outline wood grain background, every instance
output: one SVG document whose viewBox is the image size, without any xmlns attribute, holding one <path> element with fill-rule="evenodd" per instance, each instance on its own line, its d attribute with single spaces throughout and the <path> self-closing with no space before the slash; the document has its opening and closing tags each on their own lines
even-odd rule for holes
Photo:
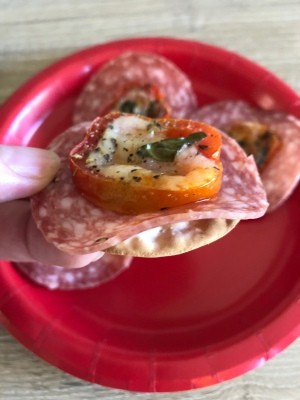
<svg viewBox="0 0 300 400">
<path fill-rule="evenodd" d="M 194 39 L 218 45 L 242 54 L 260 63 L 274 72 L 300 92 L 300 0 L 255 0 L 249 1 L 223 0 L 113 0 L 106 1 L 88 0 L 83 1 L 75 0 L 50 1 L 46 0 L 0 0 L 0 104 L 27 79 L 45 66 L 63 56 L 83 47 L 119 38 L 143 36 L 169 36 Z M 161 400 L 183 399 L 260 400 L 300 400 L 300 339 L 282 353 L 263 367 L 231 381 L 210 388 L 175 394 L 139 394 L 103 388 L 72 377 L 41 361 L 15 341 L 4 329 L 0 327 L 0 400 L 39 400 L 95 399 L 120 400 L 130 399 Z"/>
</svg>

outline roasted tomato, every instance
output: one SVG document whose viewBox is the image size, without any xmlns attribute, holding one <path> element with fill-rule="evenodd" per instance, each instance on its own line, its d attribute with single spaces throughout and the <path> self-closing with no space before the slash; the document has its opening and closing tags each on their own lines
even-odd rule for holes
<svg viewBox="0 0 300 400">
<path fill-rule="evenodd" d="M 210 198 L 217 194 L 220 188 L 222 180 L 222 165 L 220 161 L 221 136 L 216 129 L 204 123 L 188 120 L 162 119 L 154 119 L 130 114 L 116 113 L 111 113 L 103 117 L 98 117 L 92 124 L 83 141 L 72 150 L 69 157 L 74 183 L 80 193 L 86 198 L 97 206 L 121 213 L 131 214 L 146 213 Z"/>
<path fill-rule="evenodd" d="M 156 86 L 149 84 L 142 84 L 130 82 L 124 85 L 115 95 L 113 99 L 112 97 L 111 103 L 106 106 L 104 114 L 114 111 L 117 111 L 125 113 L 130 113 L 145 116 L 152 118 L 157 118 L 168 117 L 170 114 L 170 109 L 162 93 Z"/>
<path fill-rule="evenodd" d="M 226 132 L 237 141 L 244 150 L 248 156 L 252 154 L 259 170 L 261 173 L 280 146 L 280 140 L 267 126 L 259 122 L 247 121 L 236 122 L 226 129 Z"/>
</svg>

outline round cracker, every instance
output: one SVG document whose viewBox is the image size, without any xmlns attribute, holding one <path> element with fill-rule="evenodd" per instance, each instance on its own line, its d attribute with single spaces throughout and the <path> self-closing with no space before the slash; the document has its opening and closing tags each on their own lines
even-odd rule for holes
<svg viewBox="0 0 300 400">
<path fill-rule="evenodd" d="M 221 238 L 227 234 L 238 224 L 239 220 L 231 220 L 218 218 L 216 219 L 209 219 L 181 222 L 158 227 L 145 231 L 126 240 L 116 245 L 105 250 L 107 252 L 118 255 L 138 257 L 160 257 L 171 256 L 185 253 L 211 243 Z"/>
</svg>

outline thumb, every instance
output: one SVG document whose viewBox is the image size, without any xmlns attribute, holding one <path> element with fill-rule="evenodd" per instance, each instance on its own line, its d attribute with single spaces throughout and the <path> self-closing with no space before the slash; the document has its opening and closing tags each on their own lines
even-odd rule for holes
<svg viewBox="0 0 300 400">
<path fill-rule="evenodd" d="M 60 163 L 59 157 L 53 152 L 48 150 L 26 147 L 0 145 L 0 202 L 31 196 L 45 187 L 53 178 L 59 167 Z"/>
</svg>

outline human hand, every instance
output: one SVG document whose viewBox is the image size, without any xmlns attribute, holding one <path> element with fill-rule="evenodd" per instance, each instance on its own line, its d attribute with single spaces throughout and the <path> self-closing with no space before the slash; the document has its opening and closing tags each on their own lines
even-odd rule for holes
<svg viewBox="0 0 300 400">
<path fill-rule="evenodd" d="M 0 235 L 0 259 L 12 261 L 37 261 L 47 264 L 51 264 L 74 268 L 83 266 L 101 257 L 105 253 L 99 252 L 80 256 L 74 255 L 70 255 L 59 250 L 45 240 L 43 236 L 37 227 L 31 215 L 30 204 L 27 198 L 44 188 L 54 177 L 60 165 L 60 161 L 57 155 L 51 151 L 26 147 L 0 145 L 0 222 L 1 226 Z"/>
</svg>

